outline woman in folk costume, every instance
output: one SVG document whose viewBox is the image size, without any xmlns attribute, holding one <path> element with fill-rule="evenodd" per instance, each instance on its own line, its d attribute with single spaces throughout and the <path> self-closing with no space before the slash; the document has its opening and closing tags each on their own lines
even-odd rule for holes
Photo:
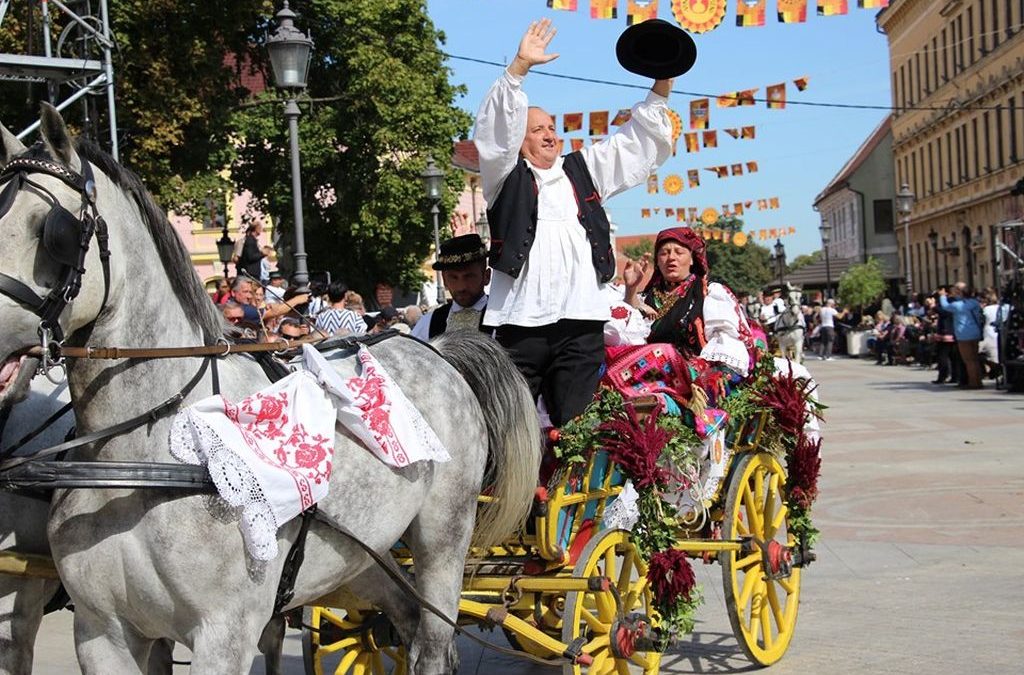
<svg viewBox="0 0 1024 675">
<path fill-rule="evenodd" d="M 605 384 L 622 393 L 627 399 L 657 394 L 668 412 L 679 412 L 679 406 L 685 406 L 693 415 L 694 429 L 704 439 L 721 428 L 726 420 L 725 413 L 716 407 L 717 401 L 727 396 L 731 388 L 749 377 L 757 357 L 757 350 L 765 348 L 764 336 L 757 325 L 753 329 L 733 293 L 721 283 L 708 283 L 709 272 L 704 239 L 690 228 L 680 227 L 660 231 L 655 243 L 655 268 L 642 296 L 637 293 L 650 261 L 630 262 L 625 269 L 626 301 L 654 321 L 645 345 L 608 347 Z"/>
</svg>

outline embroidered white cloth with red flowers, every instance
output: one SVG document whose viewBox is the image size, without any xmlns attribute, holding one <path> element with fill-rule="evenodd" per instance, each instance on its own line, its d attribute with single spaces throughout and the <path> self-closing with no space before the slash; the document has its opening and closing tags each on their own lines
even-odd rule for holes
<svg viewBox="0 0 1024 675">
<path fill-rule="evenodd" d="M 304 368 L 315 376 L 334 401 L 338 421 L 353 433 L 384 463 L 400 468 L 419 461 L 429 460 L 447 463 L 451 458 L 441 441 L 419 411 L 409 400 L 380 363 L 364 345 L 360 345 L 356 360 L 360 365 L 360 374 L 346 379 L 336 371 L 322 354 L 309 345 L 303 345 Z"/>
<path fill-rule="evenodd" d="M 221 497 L 232 506 L 242 509 L 240 527 L 249 554 L 256 560 L 272 560 L 278 555 L 277 534 L 278 528 L 327 495 L 332 468 L 335 433 L 334 406 L 312 374 L 299 370 L 235 404 L 218 395 L 202 399 L 177 414 L 170 433 L 170 452 L 180 462 L 206 466 Z"/>
</svg>

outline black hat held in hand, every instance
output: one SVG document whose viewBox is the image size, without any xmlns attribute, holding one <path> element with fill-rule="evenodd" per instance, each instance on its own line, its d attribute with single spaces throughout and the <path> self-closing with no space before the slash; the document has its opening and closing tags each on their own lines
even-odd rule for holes
<svg viewBox="0 0 1024 675">
<path fill-rule="evenodd" d="M 674 78 L 690 70 L 696 61 L 696 47 L 694 41 L 684 30 L 661 19 L 650 19 L 627 28 L 618 39 L 616 46 L 616 55 L 619 62 L 625 69 L 636 74 L 658 80 Z"/>
</svg>

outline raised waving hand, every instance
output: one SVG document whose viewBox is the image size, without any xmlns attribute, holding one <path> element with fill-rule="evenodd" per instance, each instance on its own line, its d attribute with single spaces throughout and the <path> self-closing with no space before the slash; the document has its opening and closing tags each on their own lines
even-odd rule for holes
<svg viewBox="0 0 1024 675">
<path fill-rule="evenodd" d="M 543 19 L 531 23 L 521 40 L 516 56 L 509 68 L 510 72 L 520 77 L 525 75 L 533 65 L 548 63 L 558 57 L 558 53 L 547 53 L 547 48 L 557 31 L 551 24 L 550 19 Z"/>
</svg>

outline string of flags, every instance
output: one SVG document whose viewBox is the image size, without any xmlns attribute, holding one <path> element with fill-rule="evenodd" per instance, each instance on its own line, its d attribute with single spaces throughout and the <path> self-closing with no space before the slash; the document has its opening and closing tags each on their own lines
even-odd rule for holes
<svg viewBox="0 0 1024 675">
<path fill-rule="evenodd" d="M 693 33 L 703 33 L 716 29 L 724 22 L 728 4 L 727 0 L 664 0 L 672 16 L 681 27 Z M 589 0 L 589 18 L 603 20 L 619 19 L 619 4 L 624 4 L 626 9 L 625 22 L 630 25 L 658 17 L 660 0 L 604 0 Z M 764 27 L 768 15 L 767 0 L 735 0 L 736 8 L 735 23 L 739 28 Z M 778 23 L 791 24 L 807 22 L 809 0 L 776 0 L 776 15 Z M 815 0 L 816 15 L 825 17 L 846 15 L 849 11 L 849 0 Z M 547 7 L 554 10 L 578 11 L 580 0 L 546 0 Z M 881 9 L 889 6 L 889 0 L 857 0 L 856 6 L 861 9 Z"/>
<path fill-rule="evenodd" d="M 702 210 L 695 207 L 647 207 L 641 208 L 641 218 L 646 219 L 656 216 L 673 217 L 678 221 L 695 222 L 699 219 L 709 225 L 717 222 L 719 217 L 737 217 L 743 215 L 748 210 L 762 211 L 780 209 L 779 197 L 771 197 L 754 200 L 722 205 L 721 212 L 711 207 Z"/>
<path fill-rule="evenodd" d="M 647 180 L 647 194 L 657 194 L 663 190 L 666 194 L 673 195 L 678 194 L 687 186 L 692 189 L 700 186 L 700 174 L 698 169 L 688 169 L 686 173 L 686 181 L 680 174 L 669 174 L 661 182 L 657 173 L 650 175 Z M 741 176 L 745 173 L 751 174 L 759 171 L 758 161 L 747 161 L 733 164 L 705 167 L 704 169 L 715 174 L 718 179 L 727 178 L 731 176 Z"/>
</svg>

